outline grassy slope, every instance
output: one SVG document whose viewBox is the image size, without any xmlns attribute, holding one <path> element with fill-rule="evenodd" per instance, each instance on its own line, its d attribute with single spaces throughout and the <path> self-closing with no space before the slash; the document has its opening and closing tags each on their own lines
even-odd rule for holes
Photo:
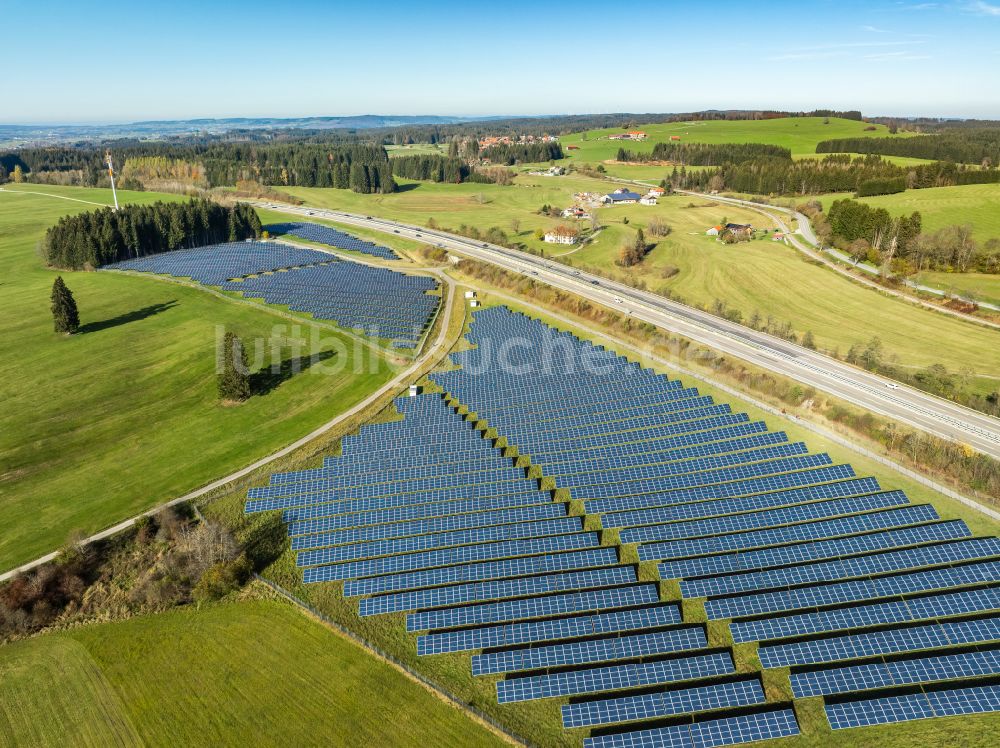
<svg viewBox="0 0 1000 748">
<path fill-rule="evenodd" d="M 968 185 L 911 190 L 891 195 L 863 198 L 862 201 L 876 207 L 884 208 L 894 215 L 907 214 L 917 210 L 921 213 L 924 231 L 932 231 L 953 224 L 972 224 L 976 241 L 984 242 L 992 238 L 1000 238 L 1000 184 Z M 825 195 L 821 199 L 826 209 L 835 200 L 845 197 L 845 195 Z"/>
<path fill-rule="evenodd" d="M 103 328 L 68 338 L 53 334 L 47 300 L 55 273 L 44 268 L 34 249 L 45 227 L 67 212 L 89 209 L 85 203 L 0 192 L 0 251 L 4 264 L 4 286 L 0 301 L 0 376 L 9 386 L 0 423 L 0 462 L 5 467 L 0 486 L 0 507 L 7 519 L 0 542 L 0 568 L 5 569 L 59 547 L 71 530 L 94 531 L 192 489 L 271 452 L 316 427 L 390 378 L 392 372 L 383 361 L 376 373 L 352 373 L 353 344 L 346 344 L 345 372 L 332 377 L 300 374 L 238 407 L 226 408 L 217 403 L 214 369 L 216 326 L 221 324 L 248 339 L 287 335 L 288 331 L 271 329 L 286 322 L 255 309 L 162 281 L 104 273 L 62 273 L 77 300 L 84 324 L 104 324 Z M 109 191 L 47 188 L 40 189 L 100 202 L 108 200 Z M 119 193 L 122 200 L 151 201 L 164 196 L 144 193 Z M 336 345 L 342 338 L 325 329 L 319 351 Z M 144 317 L 140 310 L 167 304 L 165 310 Z M 302 336 L 312 328 L 303 323 Z"/>
<path fill-rule="evenodd" d="M 499 745 L 500 740 L 389 666 L 283 603 L 257 601 L 217 605 L 200 611 L 189 609 L 46 635 L 0 648 L 0 744 L 19 746 L 139 744 L 156 745 Z"/>
<path fill-rule="evenodd" d="M 805 117 L 749 121 L 711 121 L 652 124 L 634 128 L 648 133 L 647 141 L 640 142 L 608 140 L 607 135 L 623 132 L 622 128 L 588 131 L 584 141 L 584 133 L 578 133 L 560 137 L 560 143 L 571 160 L 592 163 L 614 158 L 620 146 L 636 152 L 651 152 L 654 143 L 669 141 L 671 136 L 681 136 L 681 142 L 706 143 L 736 143 L 753 142 L 788 147 L 794 155 L 815 154 L 816 143 L 829 139 L 866 136 L 881 137 L 888 136 L 888 128 L 878 124 L 875 131 L 866 131 L 867 123 L 831 117 L 829 124 L 823 125 L 823 118 Z M 569 145 L 579 146 L 579 150 L 566 150 Z"/>
</svg>

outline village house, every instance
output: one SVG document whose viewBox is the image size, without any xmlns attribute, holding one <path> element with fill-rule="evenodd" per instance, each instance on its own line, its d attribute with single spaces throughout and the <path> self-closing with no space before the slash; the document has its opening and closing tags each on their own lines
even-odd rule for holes
<svg viewBox="0 0 1000 748">
<path fill-rule="evenodd" d="M 658 186 L 650 188 L 649 194 L 658 197 L 663 196 L 666 192 L 665 188 Z"/>
<path fill-rule="evenodd" d="M 570 218 L 581 219 L 585 220 L 591 217 L 589 213 L 579 206 L 573 206 L 563 210 L 561 214 L 563 217 Z"/>
<path fill-rule="evenodd" d="M 544 241 L 547 243 L 554 243 L 559 244 L 572 245 L 576 243 L 580 233 L 574 228 L 560 225 L 549 231 L 544 234 Z"/>
<path fill-rule="evenodd" d="M 657 205 L 657 196 L 653 194 L 647 194 L 641 198 L 639 202 L 643 205 L 653 206 Z"/>
</svg>

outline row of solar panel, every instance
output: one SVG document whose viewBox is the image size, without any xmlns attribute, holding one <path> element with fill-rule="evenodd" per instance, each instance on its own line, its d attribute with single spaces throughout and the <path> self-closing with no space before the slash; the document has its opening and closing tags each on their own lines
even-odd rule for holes
<svg viewBox="0 0 1000 748">
<path fill-rule="evenodd" d="M 846 579 L 906 569 L 950 563 L 977 558 L 987 558 L 1000 555 L 1000 538 L 976 538 L 943 544 L 924 545 L 917 547 L 810 564 L 699 580 L 681 582 L 681 589 L 683 597 L 704 597 L 778 588 L 802 584 Z"/>
<path fill-rule="evenodd" d="M 959 591 L 945 591 L 932 594 L 909 595 L 905 599 L 865 604 L 857 604 L 832 610 L 776 616 L 750 621 L 735 621 L 729 626 L 736 642 L 765 641 L 860 628 L 890 625 L 925 619 L 935 619 L 1000 609 L 1000 589 L 992 587 Z"/>
<path fill-rule="evenodd" d="M 306 222 L 285 222 L 265 225 L 263 228 L 272 234 L 291 234 L 307 240 L 338 248 L 360 252 L 364 254 L 391 260 L 400 259 L 392 249 L 361 240 L 325 225 Z"/>
<path fill-rule="evenodd" d="M 654 628 L 680 623 L 681 617 L 679 606 L 670 604 L 662 604 L 649 607 L 537 621 L 521 622 L 421 635 L 417 642 L 418 655 L 425 655 L 519 645 L 553 640 L 575 638 L 634 630 Z"/>
<path fill-rule="evenodd" d="M 1000 684 L 971 687 L 929 691 L 871 699 L 856 700 L 825 704 L 826 714 L 833 730 L 938 717 L 996 712 L 1000 711 Z"/>
<path fill-rule="evenodd" d="M 762 665 L 766 668 L 770 668 L 833 662 L 905 652 L 913 652 L 957 645 L 994 642 L 1000 639 L 1000 616 L 934 623 L 855 634 L 848 634 L 805 641 L 759 646 L 758 652 Z"/>
<path fill-rule="evenodd" d="M 982 650 L 883 661 L 818 670 L 791 673 L 790 678 L 793 695 L 797 698 L 832 695 L 885 688 L 1000 674 L 1000 649 L 990 648 Z"/>
<path fill-rule="evenodd" d="M 709 620 L 732 618 L 889 597 L 915 592 L 978 584 L 1000 580 L 1000 561 L 984 561 L 949 567 L 914 571 L 869 579 L 863 579 L 727 598 L 708 599 L 705 606 Z"/>
<path fill-rule="evenodd" d="M 563 726 L 567 728 L 593 727 L 619 723 L 659 719 L 682 714 L 748 706 L 765 703 L 766 699 L 760 679 L 749 679 L 708 685 L 662 691 L 646 694 L 610 699 L 572 703 L 562 707 Z"/>
<path fill-rule="evenodd" d="M 360 615 L 364 616 L 467 603 L 498 600 L 517 597 L 626 584 L 638 581 L 633 566 L 613 566 L 617 561 L 615 548 L 607 548 L 595 555 L 595 565 L 605 560 L 609 566 L 589 570 L 537 576 L 522 576 L 500 581 L 484 582 L 424 588 L 414 591 L 363 598 L 360 604 Z"/>
</svg>

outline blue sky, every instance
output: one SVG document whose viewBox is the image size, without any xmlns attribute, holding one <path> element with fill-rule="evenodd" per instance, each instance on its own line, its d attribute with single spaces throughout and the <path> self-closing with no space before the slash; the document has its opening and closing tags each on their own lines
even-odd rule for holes
<svg viewBox="0 0 1000 748">
<path fill-rule="evenodd" d="M 362 2 L 165 0 L 92 2 L 0 0 L 4 66 L 0 70 L 0 123 L 115 122 L 165 118 L 377 114 L 552 114 L 627 111 L 664 112 L 720 108 L 860 108 L 867 114 L 1000 117 L 1000 0 L 921 2 L 914 0 L 731 2 L 619 0 L 479 3 L 439 2 Z"/>
</svg>

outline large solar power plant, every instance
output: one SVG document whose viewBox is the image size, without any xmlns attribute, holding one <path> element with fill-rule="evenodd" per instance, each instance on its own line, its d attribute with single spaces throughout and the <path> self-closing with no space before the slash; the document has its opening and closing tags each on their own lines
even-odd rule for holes
<svg viewBox="0 0 1000 748">
<path fill-rule="evenodd" d="M 340 259 L 328 253 L 271 242 L 233 242 L 152 255 L 106 266 L 110 269 L 166 274 L 242 293 L 249 298 L 262 298 L 266 303 L 284 305 L 295 311 L 310 314 L 316 319 L 333 321 L 340 326 L 373 337 L 388 339 L 398 348 L 415 348 L 441 302 L 440 295 L 428 294 L 439 285 L 431 277 L 412 275 Z"/>
<path fill-rule="evenodd" d="M 498 704 L 547 703 L 589 748 L 645 746 L 716 746 L 792 736 L 808 729 L 799 718 L 803 698 L 821 699 L 830 728 L 840 730 L 875 724 L 1000 710 L 1000 539 L 975 537 L 963 521 L 942 519 L 935 510 L 794 441 L 722 403 L 592 344 L 500 307 L 477 313 L 467 339 L 476 346 L 451 357 L 461 368 L 430 376 L 446 392 L 396 400 L 401 420 L 361 427 L 322 468 L 273 475 L 268 486 L 251 489 L 246 511 L 281 510 L 306 583 L 342 582 L 344 597 L 357 598 L 360 617 L 403 613 L 420 657 L 468 653 L 471 677 L 494 683 Z"/>
<path fill-rule="evenodd" d="M 318 243 L 337 248 L 354 251 L 379 258 L 390 260 L 400 259 L 398 255 L 390 248 L 357 238 L 343 232 L 321 224 L 306 222 L 288 222 L 265 225 L 263 228 L 273 235 L 287 234 Z"/>
</svg>

